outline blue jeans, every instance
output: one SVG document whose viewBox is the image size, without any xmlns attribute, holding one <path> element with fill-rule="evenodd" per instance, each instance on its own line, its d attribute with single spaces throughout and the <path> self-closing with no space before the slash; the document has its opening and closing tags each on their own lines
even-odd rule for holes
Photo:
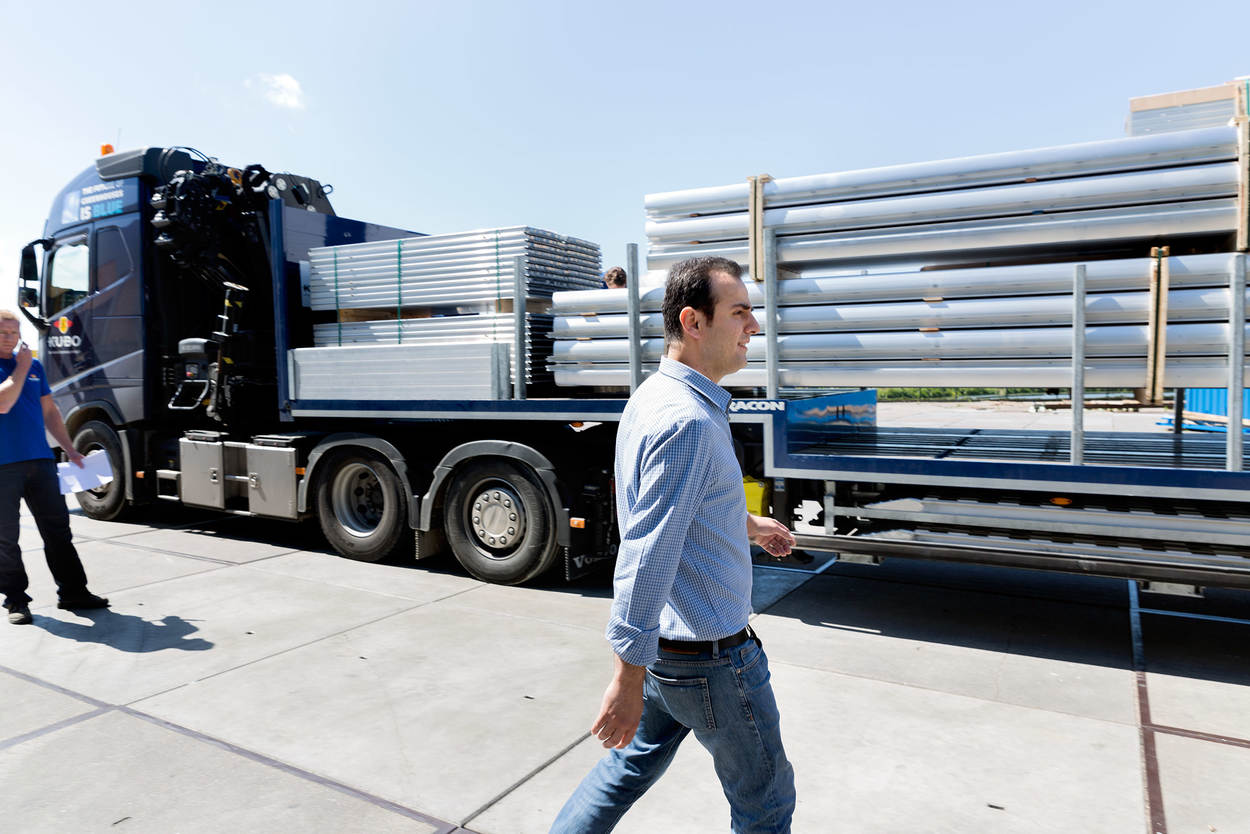
<svg viewBox="0 0 1250 834">
<path fill-rule="evenodd" d="M 771 685 L 766 656 L 756 640 L 710 655 L 680 655 L 660 649 L 658 661 L 648 668 L 644 688 L 644 709 L 637 734 L 626 748 L 610 750 L 574 791 L 553 824 L 551 834 L 588 834 L 611 831 L 634 802 L 665 772 L 681 742 L 692 729 L 699 742 L 712 754 L 715 768 L 730 806 L 732 831 L 742 834 L 789 832 L 795 801 L 793 769 L 784 752 L 780 731 L 780 719 Z"/>
<path fill-rule="evenodd" d="M 87 592 L 87 579 L 77 552 L 73 545 L 65 499 L 60 492 L 55 463 L 50 459 L 36 459 L 0 465 L 0 592 L 6 605 L 28 603 L 32 599 L 26 592 L 29 582 L 23 563 L 18 541 L 20 528 L 19 519 L 20 501 L 24 498 L 35 520 L 44 543 L 44 555 L 62 598 L 80 596 Z"/>
</svg>

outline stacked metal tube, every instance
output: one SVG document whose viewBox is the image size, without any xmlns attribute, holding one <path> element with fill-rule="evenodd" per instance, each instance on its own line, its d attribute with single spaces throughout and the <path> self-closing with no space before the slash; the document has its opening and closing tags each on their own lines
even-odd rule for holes
<svg viewBox="0 0 1250 834">
<path fill-rule="evenodd" d="M 466 345 L 496 343 L 508 346 L 509 361 L 515 366 L 516 358 L 513 314 L 480 314 L 335 323 L 314 324 L 314 347 L 330 347 L 348 345 L 385 345 L 408 344 L 424 345 L 430 348 L 429 358 L 436 361 L 449 360 L 457 356 Z M 526 313 L 526 384 L 531 385 L 549 383 L 552 379 L 545 360 L 551 353 L 552 316 Z"/>
<path fill-rule="evenodd" d="M 546 362 L 550 354 L 551 316 L 525 313 L 524 357 L 518 362 L 514 313 L 504 311 L 506 305 L 528 307 L 536 303 L 545 309 L 553 292 L 602 286 L 598 245 L 540 229 L 522 226 L 316 248 L 310 250 L 309 298 L 312 310 L 334 312 L 334 319 L 314 325 L 315 348 L 417 346 L 421 362 L 408 368 L 413 386 L 435 400 L 447 386 L 444 370 L 469 345 L 505 344 L 509 372 L 515 381 L 519 365 L 526 385 L 545 386 L 553 379 Z M 526 281 L 525 299 L 516 299 L 516 265 L 519 258 Z M 309 354 L 308 362 L 324 362 L 323 354 Z M 490 363 L 494 354 L 482 353 L 480 361 Z M 429 376 L 429 386 L 419 384 L 422 374 Z"/>
<path fill-rule="evenodd" d="M 555 291 L 602 286 L 599 246 L 592 243 L 530 227 L 511 227 L 310 249 L 310 297 L 313 310 L 366 309 L 370 308 L 472 306 L 513 298 L 514 258 L 523 257 L 530 298 L 547 298 Z"/>
<path fill-rule="evenodd" d="M 1009 250 L 1016 256 L 1076 245 L 1085 250 L 1163 235 L 1169 238 L 1225 232 L 1235 228 L 1237 184 L 1236 130 L 1228 126 L 1008 153 L 775 180 L 764 184 L 764 227 L 776 229 L 779 262 L 797 267 L 837 261 L 842 266 L 869 267 L 908 258 L 932 264 Z M 646 199 L 649 270 L 663 269 L 684 258 L 709 253 L 746 261 L 748 220 L 746 184 L 649 195 Z"/>
<path fill-rule="evenodd" d="M 1239 222 L 1237 132 L 1233 127 L 1216 127 L 1090 143 L 769 181 L 763 185 L 764 209 L 758 223 L 775 235 L 779 266 L 777 336 L 779 383 L 784 386 L 1068 387 L 1072 380 L 1072 293 L 1075 264 L 1086 263 L 1086 384 L 1092 387 L 1143 387 L 1150 343 L 1152 245 L 1200 253 L 1170 258 L 1165 386 L 1221 384 L 1227 364 L 1231 235 Z M 749 264 L 749 187 L 746 183 L 649 195 L 646 199 L 649 268 L 653 278 L 688 256 L 719 255 Z M 560 292 L 554 296 L 553 371 L 558 385 L 627 386 L 628 324 L 623 292 Z M 640 319 L 643 366 L 651 371 L 663 347 L 658 309 L 663 289 L 644 291 Z M 734 387 L 763 387 L 767 340 L 753 339 L 747 369 L 725 380 Z M 765 287 L 747 280 L 762 326 Z"/>
<path fill-rule="evenodd" d="M 845 386 L 1066 387 L 1071 382 L 1072 264 L 1060 263 L 973 269 L 920 271 L 780 280 L 778 336 L 781 385 L 789 386 Z M 1226 374 L 1226 352 L 1230 337 L 1228 284 L 1235 256 L 1228 253 L 1171 257 L 1165 386 L 1214 385 Z M 1086 345 L 1090 387 L 1140 387 L 1146 375 L 1151 297 L 1149 289 L 1152 258 L 1095 261 L 1087 264 Z M 557 385 L 627 386 L 628 324 L 623 290 L 557 293 L 554 300 L 552 368 Z M 655 287 L 642 295 L 640 321 L 644 367 L 652 371 L 661 355 L 663 328 L 659 308 L 664 289 Z M 746 369 L 725 379 L 733 387 L 763 386 L 766 340 L 761 335 L 752 340 Z M 763 304 L 763 289 L 749 285 L 752 304 Z"/>
</svg>

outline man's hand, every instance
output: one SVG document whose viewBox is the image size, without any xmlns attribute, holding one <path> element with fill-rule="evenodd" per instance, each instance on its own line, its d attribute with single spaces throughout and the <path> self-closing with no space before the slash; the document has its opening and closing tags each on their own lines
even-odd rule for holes
<svg viewBox="0 0 1250 834">
<path fill-rule="evenodd" d="M 16 366 L 14 372 L 14 378 L 19 381 L 19 385 L 24 385 L 26 375 L 30 368 L 33 358 L 32 350 L 22 341 L 13 356 L 16 361 Z"/>
<path fill-rule="evenodd" d="M 605 692 L 600 711 L 591 728 L 591 733 L 600 740 L 605 748 L 623 748 L 631 741 L 637 730 L 643 710 L 643 684 L 645 676 L 645 667 L 625 663 L 619 656 L 615 656 L 615 669 L 613 678 Z"/>
<path fill-rule="evenodd" d="M 71 446 L 66 452 L 68 460 L 80 468 L 84 468 L 84 456 Z"/>
<path fill-rule="evenodd" d="M 775 519 L 747 514 L 747 530 L 750 541 L 758 545 L 775 558 L 783 558 L 789 554 L 795 542 L 794 536 L 785 525 Z"/>
</svg>

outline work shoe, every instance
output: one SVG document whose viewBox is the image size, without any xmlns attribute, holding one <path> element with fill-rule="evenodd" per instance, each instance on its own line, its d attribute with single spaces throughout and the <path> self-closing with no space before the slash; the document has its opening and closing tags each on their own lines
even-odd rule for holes
<svg viewBox="0 0 1250 834">
<path fill-rule="evenodd" d="M 88 591 L 70 596 L 61 597 L 58 602 L 58 608 L 67 610 L 90 609 L 97 609 L 110 607 L 108 599 L 96 595 Z"/>
<path fill-rule="evenodd" d="M 4 607 L 8 610 L 8 621 L 13 625 L 31 624 L 33 620 L 29 607 L 26 603 L 18 603 L 11 605 L 6 604 Z"/>
</svg>

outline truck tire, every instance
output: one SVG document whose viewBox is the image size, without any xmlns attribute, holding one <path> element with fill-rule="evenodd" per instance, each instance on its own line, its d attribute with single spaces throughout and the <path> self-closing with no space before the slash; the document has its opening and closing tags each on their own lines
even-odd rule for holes
<svg viewBox="0 0 1250 834">
<path fill-rule="evenodd" d="M 111 426 L 104 422 L 92 420 L 85 423 L 73 438 L 73 444 L 76 450 L 85 455 L 92 451 L 103 449 L 107 455 L 115 477 L 111 482 L 94 490 L 76 493 L 75 497 L 87 517 L 99 520 L 112 520 L 121 515 L 126 506 L 125 493 L 124 460 L 119 436 Z"/>
<path fill-rule="evenodd" d="M 508 461 L 473 461 L 454 474 L 444 508 L 444 524 L 449 544 L 458 561 L 473 576 L 487 582 L 514 585 L 533 579 L 552 567 L 557 557 L 553 509 L 537 475 L 526 466 Z"/>
<path fill-rule="evenodd" d="M 395 554 L 403 546 L 405 532 L 410 532 L 407 523 L 407 500 L 398 477 L 381 457 L 359 450 L 332 452 L 318 468 L 316 495 L 316 508 L 322 532 L 331 546 L 341 555 L 358 561 L 375 562 Z"/>
</svg>

